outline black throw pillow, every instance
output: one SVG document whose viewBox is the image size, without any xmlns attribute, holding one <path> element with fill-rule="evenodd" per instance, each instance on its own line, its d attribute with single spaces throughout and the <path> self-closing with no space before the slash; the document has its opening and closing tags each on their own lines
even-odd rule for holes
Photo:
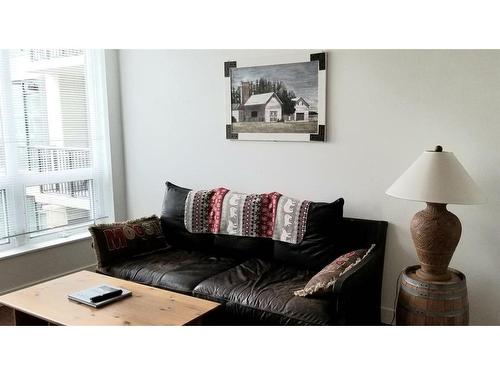
<svg viewBox="0 0 500 375">
<path fill-rule="evenodd" d="M 192 190 L 181 187 L 167 181 L 161 216 L 161 225 L 167 242 L 175 247 L 188 250 L 208 251 L 213 249 L 214 235 L 210 233 L 202 234 L 194 234 L 187 231 L 184 222 L 185 203 L 188 193 Z"/>
<path fill-rule="evenodd" d="M 297 244 L 292 244 L 280 241 L 275 241 L 274 246 L 274 258 L 279 261 L 303 269 L 320 269 L 337 257 L 340 251 L 341 232 L 344 198 L 339 198 L 335 202 L 329 203 L 311 202 L 309 209 L 305 234 L 302 241 Z"/>
</svg>

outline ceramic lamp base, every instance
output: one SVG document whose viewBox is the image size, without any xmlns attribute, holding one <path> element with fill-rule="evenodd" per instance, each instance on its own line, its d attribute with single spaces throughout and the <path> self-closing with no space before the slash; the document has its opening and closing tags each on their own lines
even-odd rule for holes
<svg viewBox="0 0 500 375">
<path fill-rule="evenodd" d="M 457 216 L 450 212 L 446 208 L 446 204 L 432 203 L 428 202 L 426 208 L 416 214 L 412 220 L 410 229 L 413 241 L 414 242 L 421 267 L 417 272 L 417 277 L 427 281 L 446 281 L 450 279 L 451 275 L 448 270 L 448 266 L 461 236 L 461 224 Z"/>
</svg>

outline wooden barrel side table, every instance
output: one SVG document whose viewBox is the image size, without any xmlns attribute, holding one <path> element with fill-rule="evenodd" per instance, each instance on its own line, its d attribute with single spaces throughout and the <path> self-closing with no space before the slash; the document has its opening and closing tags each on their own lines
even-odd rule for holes
<svg viewBox="0 0 500 375">
<path fill-rule="evenodd" d="M 449 270 L 452 274 L 452 278 L 447 281 L 427 281 L 419 279 L 415 272 L 421 267 L 418 265 L 408 267 L 403 271 L 400 284 L 396 312 L 396 325 L 468 325 L 469 315 L 469 310 L 465 275 L 459 271 L 449 268 Z"/>
</svg>

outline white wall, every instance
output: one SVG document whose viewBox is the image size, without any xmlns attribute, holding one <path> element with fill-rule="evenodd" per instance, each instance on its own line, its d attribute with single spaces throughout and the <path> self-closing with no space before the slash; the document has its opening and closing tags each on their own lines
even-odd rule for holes
<svg viewBox="0 0 500 375">
<path fill-rule="evenodd" d="M 49 247 L 42 250 L 29 252 L 16 256 L 0 259 L 0 294 L 15 290 L 49 279 L 69 273 L 78 271 L 84 269 L 91 269 L 95 268 L 96 259 L 89 238 L 62 245 Z"/>
<path fill-rule="evenodd" d="M 225 136 L 223 61 L 236 60 L 241 64 L 300 61 L 305 51 L 186 51 L 143 51 L 120 50 L 120 61 L 126 166 L 128 217 L 134 217 L 160 212 L 165 179 L 194 189 L 221 186 L 248 192 L 279 191 L 299 198 L 331 201 L 342 195 L 346 199 L 345 216 L 386 220 L 390 222 L 386 255 L 382 304 L 386 312 L 392 307 L 397 276 L 401 269 L 417 262 L 408 228 L 411 216 L 425 204 L 398 200 L 384 195 L 384 191 L 425 150 L 439 143 L 455 154 L 490 199 L 487 205 L 475 206 L 450 206 L 463 223 L 463 236 L 451 264 L 466 274 L 469 288 L 471 324 L 500 324 L 500 295 L 497 290 L 500 283 L 500 233 L 497 220 L 500 207 L 500 51 L 329 51 L 328 92 L 328 143 L 279 143 L 226 141 Z"/>
</svg>

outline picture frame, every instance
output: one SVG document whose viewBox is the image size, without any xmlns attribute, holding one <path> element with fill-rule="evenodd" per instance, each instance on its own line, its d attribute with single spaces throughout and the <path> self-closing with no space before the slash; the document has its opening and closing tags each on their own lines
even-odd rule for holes
<svg viewBox="0 0 500 375">
<path fill-rule="evenodd" d="M 225 61 L 224 66 L 224 73 L 226 96 L 226 140 L 276 141 L 326 142 L 326 92 L 327 58 L 326 52 L 311 53 L 301 61 L 256 65 L 247 65 L 241 64 L 236 61 Z"/>
</svg>

